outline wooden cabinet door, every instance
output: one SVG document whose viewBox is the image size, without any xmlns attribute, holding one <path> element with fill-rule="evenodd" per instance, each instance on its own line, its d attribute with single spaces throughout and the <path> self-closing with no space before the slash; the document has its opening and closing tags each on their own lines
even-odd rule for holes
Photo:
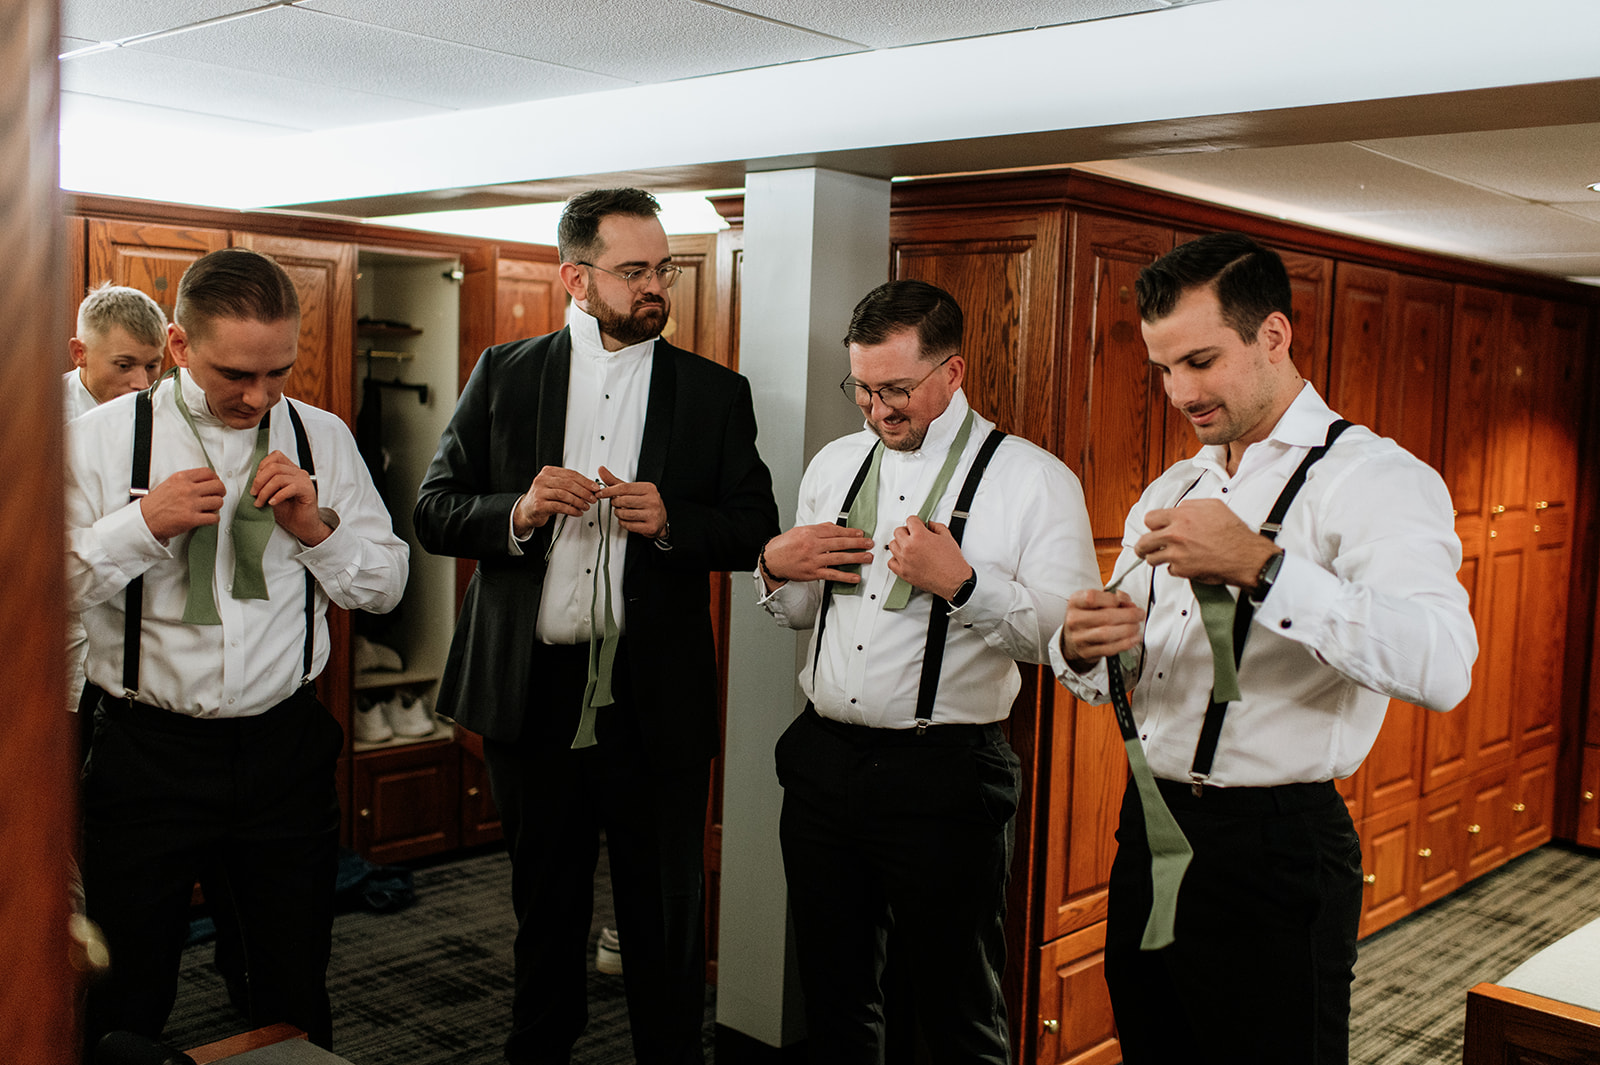
<svg viewBox="0 0 1600 1065">
<path fill-rule="evenodd" d="M 964 390 L 971 405 L 1002 428 L 1059 454 L 1057 423 L 1061 365 L 1059 357 L 1059 273 L 1064 215 L 1059 209 L 1006 208 L 943 212 L 899 212 L 891 219 L 891 269 L 895 278 L 924 280 L 948 291 L 962 308 L 965 321 L 963 348 L 966 364 Z"/>
<path fill-rule="evenodd" d="M 1600 746 L 1586 745 L 1582 749 L 1578 794 L 1574 797 L 1563 797 L 1557 801 L 1566 802 L 1576 799 L 1577 811 L 1577 828 L 1574 841 L 1583 846 L 1600 848 Z"/>
<path fill-rule="evenodd" d="M 1415 910 L 1416 840 L 1417 804 L 1411 803 L 1365 817 L 1360 828 L 1363 873 L 1366 883 L 1358 934 L 1365 936 Z"/>
<path fill-rule="evenodd" d="M 1519 856 L 1549 841 L 1552 837 L 1556 779 L 1556 748 L 1551 744 L 1519 757 L 1513 779 L 1510 812 L 1510 857 Z"/>
<path fill-rule="evenodd" d="M 1465 833 L 1467 810 L 1465 803 L 1466 786 L 1464 781 L 1457 781 L 1425 796 L 1419 803 L 1416 830 L 1417 835 L 1416 886 L 1416 906 L 1424 906 L 1453 891 L 1464 882 L 1468 838 Z"/>
<path fill-rule="evenodd" d="M 1046 944 L 1040 951 L 1038 1001 L 1037 1052 L 1033 1060 L 1038 1065 L 1113 1065 L 1122 1059 L 1109 997 L 1104 978 L 1105 924 L 1101 922 Z"/>
<path fill-rule="evenodd" d="M 435 742 L 362 752 L 354 758 L 354 848 L 374 863 L 383 864 L 408 860 L 453 849 L 460 845 L 459 750 L 456 744 Z"/>
<path fill-rule="evenodd" d="M 106 281 L 135 288 L 147 294 L 160 305 L 168 320 L 172 321 L 179 280 L 189 264 L 206 254 L 229 246 L 229 234 L 223 230 L 133 222 L 111 221 L 91 218 L 87 220 L 87 286 L 91 287 Z"/>
<path fill-rule="evenodd" d="M 1141 331 L 1134 286 L 1139 271 L 1174 246 L 1171 229 L 1078 211 L 1073 219 L 1071 324 L 1062 457 L 1080 473 L 1103 576 L 1109 577 L 1120 547 L 1125 517 L 1145 488 L 1167 465 L 1168 403 L 1158 374 L 1150 366 Z M 1193 451 L 1194 437 L 1190 431 L 1185 449 Z"/>
<path fill-rule="evenodd" d="M 568 297 L 559 275 L 559 265 L 551 262 L 502 258 L 498 259 L 494 321 L 495 325 L 492 343 L 499 344 L 542 335 L 559 330 L 564 325 Z M 679 298 L 681 283 L 672 293 L 675 306 Z M 470 373 L 471 366 L 463 368 L 462 384 Z M 474 360 L 481 351 L 472 353 Z"/>
<path fill-rule="evenodd" d="M 1467 839 L 1467 874 L 1469 880 L 1502 865 L 1510 856 L 1512 790 L 1510 766 L 1503 766 L 1479 772 L 1470 780 L 1467 795 L 1467 823 L 1464 829 Z"/>
<path fill-rule="evenodd" d="M 1050 719 L 1050 780 L 1046 834 L 1041 937 L 1048 941 L 1104 920 L 1107 912 L 1107 884 L 1116 849 L 1114 837 L 1128 771 L 1123 742 L 1110 707 L 1082 704 L 1060 685 L 1052 682 L 1054 707 Z"/>
</svg>

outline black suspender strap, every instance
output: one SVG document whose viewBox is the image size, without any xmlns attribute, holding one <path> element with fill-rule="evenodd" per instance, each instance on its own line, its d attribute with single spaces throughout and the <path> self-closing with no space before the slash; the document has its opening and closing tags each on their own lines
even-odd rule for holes
<svg viewBox="0 0 1600 1065">
<path fill-rule="evenodd" d="M 847 527 L 850 512 L 856 497 L 868 474 L 878 448 L 882 446 L 881 442 L 876 442 L 869 450 L 847 492 L 836 520 L 836 526 Z M 815 675 L 820 653 L 827 615 L 831 601 L 833 582 L 828 580 L 825 585 L 816 628 L 816 638 L 813 661 L 813 691 L 815 691 Z M 874 530 L 864 530 L 870 538 Z"/>
<path fill-rule="evenodd" d="M 303 652 L 303 668 L 301 684 L 309 683 L 312 679 L 314 646 L 315 600 L 316 581 L 309 568 L 305 572 L 305 636 Z M 303 423 L 293 403 L 285 397 L 284 402 L 289 414 L 296 440 L 298 465 L 311 477 L 315 489 L 316 479 L 313 455 Z"/>
<path fill-rule="evenodd" d="M 1349 421 L 1340 418 L 1329 426 L 1324 443 L 1310 449 L 1285 484 L 1260 530 L 1260 534 L 1275 542 L 1287 511 L 1303 485 L 1310 467 L 1322 458 L 1342 433 L 1352 425 Z M 1209 777 L 1228 705 L 1224 702 L 1209 701 L 1190 774 L 1197 789 Z M 1241 592 L 1236 607 L 1233 625 L 1233 651 L 1236 666 L 1242 659 L 1242 649 L 1249 633 L 1255 605 Z"/>
<path fill-rule="evenodd" d="M 946 603 L 936 600 L 931 606 L 927 640 L 923 660 L 915 719 L 919 733 L 930 724 L 939 683 L 951 607 Z M 998 429 L 993 429 L 985 440 L 968 472 L 948 525 L 951 535 L 959 546 L 977 487 L 990 460 L 1006 434 Z"/>
<path fill-rule="evenodd" d="M 137 500 L 148 494 L 153 414 L 153 393 L 159 382 L 159 377 L 155 385 L 137 393 L 130 489 L 130 499 Z M 138 694 L 143 598 L 143 580 L 142 575 L 129 582 L 125 591 L 125 620 L 123 686 L 125 698 L 136 699 Z"/>
</svg>

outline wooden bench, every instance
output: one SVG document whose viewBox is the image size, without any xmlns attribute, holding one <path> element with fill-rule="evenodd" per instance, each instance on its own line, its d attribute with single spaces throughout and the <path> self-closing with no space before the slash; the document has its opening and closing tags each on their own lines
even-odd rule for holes
<svg viewBox="0 0 1600 1065">
<path fill-rule="evenodd" d="M 1468 991 L 1463 1065 L 1600 1065 L 1600 921 L 1593 921 L 1536 954 L 1496 984 L 1482 983 Z"/>
</svg>

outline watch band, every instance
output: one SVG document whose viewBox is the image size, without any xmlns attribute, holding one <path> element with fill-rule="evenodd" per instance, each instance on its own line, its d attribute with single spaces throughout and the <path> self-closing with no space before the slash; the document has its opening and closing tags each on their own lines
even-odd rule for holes
<svg viewBox="0 0 1600 1065">
<path fill-rule="evenodd" d="M 1257 576 L 1255 588 L 1248 593 L 1248 598 L 1252 603 L 1260 604 L 1271 590 L 1281 569 L 1285 555 L 1284 550 L 1278 549 L 1263 565 Z"/>
<path fill-rule="evenodd" d="M 969 601 L 975 589 L 977 581 L 975 567 L 968 579 L 962 583 L 948 601 L 952 608 L 961 608 Z"/>
</svg>

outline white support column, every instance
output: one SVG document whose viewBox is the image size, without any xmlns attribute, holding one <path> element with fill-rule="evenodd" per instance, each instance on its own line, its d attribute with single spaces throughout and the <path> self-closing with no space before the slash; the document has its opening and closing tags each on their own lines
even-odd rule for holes
<svg viewBox="0 0 1600 1065">
<path fill-rule="evenodd" d="M 840 394 L 836 385 L 849 371 L 842 339 L 855 303 L 888 278 L 890 182 L 820 169 L 750 173 L 746 186 L 739 369 L 752 381 L 761 452 L 772 473 L 782 527 L 793 525 L 798 487 L 807 461 L 828 441 L 861 428 L 861 416 Z M 805 1034 L 788 930 L 787 895 L 777 835 L 782 794 L 773 767 L 774 743 L 804 705 L 796 679 L 810 635 L 781 628 L 756 604 L 751 577 L 738 573 L 733 580 L 724 786 L 717 1023 L 775 1048 L 792 1044 Z"/>
</svg>

